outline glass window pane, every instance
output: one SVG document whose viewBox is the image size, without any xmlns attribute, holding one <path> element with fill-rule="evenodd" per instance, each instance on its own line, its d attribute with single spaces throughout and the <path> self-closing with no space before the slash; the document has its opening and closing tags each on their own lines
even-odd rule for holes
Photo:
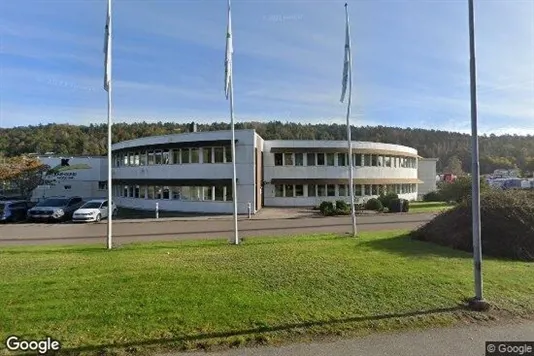
<svg viewBox="0 0 534 356">
<path fill-rule="evenodd" d="M 124 197 L 128 197 L 128 187 L 126 184 L 123 188 L 122 196 Z"/>
<path fill-rule="evenodd" d="M 345 185 L 338 185 L 338 195 L 341 196 L 347 196 L 350 194 L 347 194 L 347 186 Z"/>
<path fill-rule="evenodd" d="M 139 198 L 142 199 L 146 199 L 147 191 L 147 186 L 143 185 L 141 185 L 140 188 L 140 194 Z"/>
<path fill-rule="evenodd" d="M 168 149 L 164 150 L 163 151 L 163 162 L 161 163 L 165 164 L 169 164 L 170 163 L 170 159 L 169 155 L 170 153 Z"/>
<path fill-rule="evenodd" d="M 155 194 L 155 190 L 154 186 L 149 185 L 147 188 L 147 190 L 148 194 L 147 199 L 154 199 Z"/>
<path fill-rule="evenodd" d="M 140 188 L 139 184 L 138 186 L 137 184 L 134 188 L 134 198 L 139 198 Z"/>
<path fill-rule="evenodd" d="M 362 166 L 362 155 L 360 154 L 355 154 L 354 157 L 353 164 L 356 166 Z"/>
<path fill-rule="evenodd" d="M 184 164 L 189 164 L 190 162 L 190 153 L 188 148 L 182 148 L 181 151 L 181 163 Z"/>
<path fill-rule="evenodd" d="M 140 164 L 141 166 L 145 166 L 147 163 L 147 161 L 146 152 L 141 152 L 140 155 Z"/>
<path fill-rule="evenodd" d="M 380 156 L 382 155 L 378 156 L 378 165 L 379 167 L 383 167 L 384 165 L 384 156 Z"/>
<path fill-rule="evenodd" d="M 173 152 L 173 163 L 176 164 L 180 164 L 181 162 L 180 157 L 181 159 L 180 153 L 180 149 L 174 149 Z"/>
<path fill-rule="evenodd" d="M 378 195 L 379 193 L 379 186 L 377 185 L 372 185 L 372 195 Z"/>
<path fill-rule="evenodd" d="M 224 148 L 222 147 L 215 147 L 214 150 L 214 157 L 215 163 L 224 163 Z"/>
<path fill-rule="evenodd" d="M 202 187 L 192 186 L 190 187 L 189 188 L 190 200 L 197 201 L 203 200 L 202 199 L 202 195 L 203 191 Z"/>
<path fill-rule="evenodd" d="M 283 164 L 283 157 L 282 153 L 275 153 L 274 157 L 275 161 L 275 166 L 282 166 Z"/>
<path fill-rule="evenodd" d="M 317 185 L 317 195 L 318 197 L 322 197 L 326 196 L 326 186 L 324 185 Z"/>
<path fill-rule="evenodd" d="M 172 199 L 176 200 L 180 200 L 181 198 L 181 187 L 179 186 L 173 186 L 172 189 Z"/>
<path fill-rule="evenodd" d="M 293 154 L 291 153 L 285 153 L 284 156 L 284 165 L 289 166 L 290 166 L 294 165 L 293 156 Z"/>
<path fill-rule="evenodd" d="M 371 166 L 376 167 L 378 163 L 378 156 L 376 155 L 371 155 Z"/>
<path fill-rule="evenodd" d="M 184 201 L 190 200 L 190 187 L 188 186 L 182 186 L 181 189 L 181 200 L 186 200 Z"/>
<path fill-rule="evenodd" d="M 285 185 L 285 197 L 293 197 L 294 195 L 294 186 L 292 185 Z"/>
<path fill-rule="evenodd" d="M 160 186 L 155 186 L 155 199 L 162 199 L 162 187 Z"/>
<path fill-rule="evenodd" d="M 307 153 L 307 166 L 315 166 L 316 164 L 316 157 L 315 153 Z"/>
<path fill-rule="evenodd" d="M 295 165 L 298 166 L 303 166 L 304 162 L 304 157 L 303 153 L 295 153 Z"/>
<path fill-rule="evenodd" d="M 232 186 L 230 185 L 231 186 L 226 186 L 226 201 L 233 201 L 233 195 Z"/>
<path fill-rule="evenodd" d="M 362 186 L 359 184 L 355 185 L 354 186 L 354 195 L 357 196 L 362 196 Z"/>
<path fill-rule="evenodd" d="M 284 192 L 283 185 L 275 185 L 275 197 L 282 197 L 284 196 Z"/>
<path fill-rule="evenodd" d="M 365 196 L 370 196 L 371 194 L 371 185 L 364 185 L 365 192 Z"/>
<path fill-rule="evenodd" d="M 367 167 L 371 166 L 371 155 L 367 154 L 365 154 L 364 157 L 364 166 L 368 166 Z"/>
<path fill-rule="evenodd" d="M 163 189 L 163 199 L 169 199 L 170 197 L 170 187 L 168 186 L 164 186 Z"/>
<path fill-rule="evenodd" d="M 390 156 L 386 156 L 385 159 L 385 166 L 387 167 L 391 167 L 391 158 Z"/>
<path fill-rule="evenodd" d="M 148 165 L 154 165 L 155 161 L 154 151 L 153 153 L 153 151 L 149 151 L 148 154 Z"/>
<path fill-rule="evenodd" d="M 333 197 L 336 196 L 336 185 L 332 184 L 328 184 L 327 187 L 327 194 L 329 197 Z"/>
<path fill-rule="evenodd" d="M 333 153 L 329 153 L 326 155 L 327 159 L 327 165 L 330 166 L 335 166 L 335 154 Z"/>
<path fill-rule="evenodd" d="M 224 186 L 215 186 L 215 201 L 224 201 Z"/>
<path fill-rule="evenodd" d="M 204 147 L 203 149 L 202 147 L 203 155 L 203 163 L 213 163 L 212 156 L 212 148 L 210 147 Z"/>
<path fill-rule="evenodd" d="M 295 195 L 296 197 L 300 197 L 304 196 L 304 186 L 302 185 L 295 185 Z"/>
<path fill-rule="evenodd" d="M 232 148 L 231 146 L 229 147 L 224 147 L 225 155 L 225 162 L 227 163 L 231 163 L 232 161 Z"/>
<path fill-rule="evenodd" d="M 323 153 L 317 153 L 317 165 L 325 165 L 325 154 Z"/>
<path fill-rule="evenodd" d="M 160 150 L 156 150 L 155 153 L 155 164 L 158 165 L 162 164 L 162 151 Z"/>
<path fill-rule="evenodd" d="M 344 153 L 339 153 L 337 154 L 338 162 L 338 166 L 347 166 L 347 157 L 348 155 Z"/>
<path fill-rule="evenodd" d="M 213 187 L 209 186 L 205 186 L 204 188 L 203 186 L 204 191 L 203 198 L 204 201 L 212 201 L 213 199 Z"/>
<path fill-rule="evenodd" d="M 308 198 L 309 197 L 315 197 L 317 194 L 316 189 L 316 185 L 310 184 L 307 187 Z"/>
<path fill-rule="evenodd" d="M 189 162 L 195 164 L 199 163 L 200 161 L 200 156 L 199 149 L 197 148 L 191 148 L 190 151 L 191 158 Z M 190 150 L 188 149 L 187 149 L 188 151 Z"/>
</svg>

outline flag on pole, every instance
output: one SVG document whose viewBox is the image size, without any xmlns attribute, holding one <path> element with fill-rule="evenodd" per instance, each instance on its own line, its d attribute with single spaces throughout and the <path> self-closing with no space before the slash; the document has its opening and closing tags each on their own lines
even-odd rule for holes
<svg viewBox="0 0 534 356">
<path fill-rule="evenodd" d="M 344 64 L 343 68 L 342 87 L 342 92 L 340 101 L 343 103 L 345 98 L 347 87 L 351 57 L 350 38 L 349 21 L 347 12 L 346 19 L 346 28 L 345 45 Z M 347 4 L 344 5 L 347 6 Z"/>
<path fill-rule="evenodd" d="M 232 61 L 233 49 L 232 34 L 231 17 L 231 13 L 230 0 L 228 0 L 228 19 L 226 40 L 226 44 L 225 67 L 225 91 L 226 99 L 228 99 L 230 90 L 230 82 L 232 79 Z"/>
<path fill-rule="evenodd" d="M 104 52 L 105 56 L 105 64 L 104 85 L 104 89 L 109 92 L 110 85 L 111 79 L 111 0 L 108 0 L 107 15 L 106 19 L 105 34 Z"/>
</svg>

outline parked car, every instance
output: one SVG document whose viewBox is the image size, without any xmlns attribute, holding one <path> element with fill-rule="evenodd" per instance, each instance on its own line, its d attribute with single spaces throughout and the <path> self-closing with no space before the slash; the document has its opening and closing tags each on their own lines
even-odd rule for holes
<svg viewBox="0 0 534 356">
<path fill-rule="evenodd" d="M 38 203 L 32 208 L 28 210 L 27 218 L 31 221 L 67 221 L 72 219 L 73 214 L 83 203 L 83 198 L 76 196 L 71 197 L 55 197 L 46 199 Z"/>
<path fill-rule="evenodd" d="M 26 220 L 27 212 L 30 207 L 30 203 L 25 201 L 19 200 L 6 200 L 4 201 L 0 201 L 0 222 L 13 222 L 22 221 Z"/>
<path fill-rule="evenodd" d="M 72 220 L 75 222 L 98 222 L 102 219 L 108 217 L 108 199 L 95 199 L 87 202 L 74 212 Z M 116 215 L 117 212 L 117 208 L 114 202 L 112 202 L 112 216 Z"/>
</svg>

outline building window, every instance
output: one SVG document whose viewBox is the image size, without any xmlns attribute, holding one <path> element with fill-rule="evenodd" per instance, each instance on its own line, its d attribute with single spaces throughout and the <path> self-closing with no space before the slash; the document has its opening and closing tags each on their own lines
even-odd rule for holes
<svg viewBox="0 0 534 356">
<path fill-rule="evenodd" d="M 283 185 L 275 185 L 275 197 L 283 197 L 284 195 L 284 189 Z"/>
<path fill-rule="evenodd" d="M 214 159 L 215 163 L 224 163 L 224 159 L 225 157 L 224 152 L 224 148 L 222 147 L 215 147 L 214 150 Z"/>
<path fill-rule="evenodd" d="M 148 154 L 148 165 L 154 165 L 155 161 L 154 151 L 153 153 L 153 151 L 149 151 Z"/>
<path fill-rule="evenodd" d="M 326 186 L 324 185 L 317 185 L 317 195 L 318 197 L 322 197 L 326 196 Z"/>
<path fill-rule="evenodd" d="M 155 195 L 155 193 L 154 186 L 150 185 L 148 186 L 147 187 L 147 199 L 154 199 Z"/>
<path fill-rule="evenodd" d="M 295 153 L 295 166 L 303 166 L 304 164 L 304 157 L 303 153 Z"/>
<path fill-rule="evenodd" d="M 203 187 L 204 190 L 203 195 L 203 200 L 206 201 L 212 201 L 213 199 L 213 188 L 215 188 L 210 186 L 208 187 Z"/>
<path fill-rule="evenodd" d="M 128 191 L 128 197 L 133 198 L 134 196 L 134 186 L 129 185 L 131 186 L 127 187 L 129 188 Z"/>
<path fill-rule="evenodd" d="M 156 150 L 155 153 L 155 164 L 157 165 L 161 165 L 162 163 L 162 151 L 160 150 Z"/>
<path fill-rule="evenodd" d="M 168 149 L 164 149 L 162 155 L 162 163 L 165 164 L 169 164 L 170 162 L 170 153 Z"/>
<path fill-rule="evenodd" d="M 123 195 L 121 196 L 125 197 L 128 197 L 128 186 L 126 185 L 124 186 L 123 187 Z"/>
<path fill-rule="evenodd" d="M 326 156 L 327 165 L 330 166 L 335 166 L 335 154 L 333 153 L 328 153 Z"/>
<path fill-rule="evenodd" d="M 371 194 L 371 185 L 364 185 L 364 188 L 365 196 L 370 196 Z"/>
<path fill-rule="evenodd" d="M 130 153 L 132 152 L 128 153 L 129 159 L 129 164 L 130 166 L 134 166 L 135 164 L 135 158 L 134 153 Z"/>
<path fill-rule="evenodd" d="M 378 156 L 376 155 L 371 155 L 371 166 L 376 167 L 378 164 Z"/>
<path fill-rule="evenodd" d="M 336 185 L 332 184 L 328 184 L 327 187 L 327 195 L 328 197 L 332 197 L 336 196 Z"/>
<path fill-rule="evenodd" d="M 134 160 L 133 165 L 135 166 L 139 166 L 140 162 L 139 152 L 135 152 L 134 156 Z"/>
<path fill-rule="evenodd" d="M 304 195 L 304 186 L 302 185 L 295 185 L 295 196 L 298 197 L 303 197 Z"/>
<path fill-rule="evenodd" d="M 354 195 L 357 196 L 362 196 L 362 185 L 358 184 L 356 185 L 354 185 Z"/>
<path fill-rule="evenodd" d="M 284 165 L 286 166 L 290 166 L 294 165 L 293 156 L 293 154 L 291 153 L 285 153 L 284 156 Z"/>
<path fill-rule="evenodd" d="M 317 165 L 321 166 L 325 165 L 325 154 L 323 153 L 317 153 Z"/>
<path fill-rule="evenodd" d="M 160 186 L 155 186 L 155 199 L 159 200 L 162 199 L 162 187 Z"/>
<path fill-rule="evenodd" d="M 134 188 L 133 197 L 135 198 L 139 198 L 140 188 L 139 184 L 138 186 L 137 184 Z"/>
<path fill-rule="evenodd" d="M 225 189 L 226 201 L 233 201 L 233 194 L 232 185 L 224 187 L 227 189 Z"/>
<path fill-rule="evenodd" d="M 316 157 L 315 153 L 307 153 L 307 166 L 315 166 L 316 164 Z"/>
<path fill-rule="evenodd" d="M 215 186 L 215 194 L 214 192 L 215 201 L 224 201 L 224 186 Z"/>
<path fill-rule="evenodd" d="M 210 147 L 205 147 L 201 150 L 203 150 L 203 163 L 213 163 L 212 148 Z"/>
<path fill-rule="evenodd" d="M 348 155 L 344 153 L 339 153 L 337 154 L 338 162 L 338 166 L 347 166 L 347 157 Z"/>
<path fill-rule="evenodd" d="M 384 165 L 384 156 L 378 156 L 378 165 L 379 167 L 383 167 Z"/>
<path fill-rule="evenodd" d="M 229 147 L 224 147 L 225 153 L 225 162 L 227 163 L 231 163 L 232 161 L 232 148 L 231 146 Z"/>
<path fill-rule="evenodd" d="M 377 185 L 372 185 L 372 194 L 370 195 L 379 195 L 379 186 Z"/>
<path fill-rule="evenodd" d="M 307 187 L 307 193 L 308 197 L 316 197 L 317 195 L 316 189 L 316 185 L 310 184 Z"/>
<path fill-rule="evenodd" d="M 139 198 L 142 199 L 146 199 L 147 193 L 147 186 L 143 185 L 140 186 Z"/>
<path fill-rule="evenodd" d="M 357 166 L 362 166 L 362 155 L 360 154 L 355 154 L 354 157 L 354 165 Z"/>
<path fill-rule="evenodd" d="M 274 158 L 275 162 L 275 166 L 282 166 L 283 164 L 283 157 L 282 153 L 275 153 Z"/>
<path fill-rule="evenodd" d="M 371 155 L 363 155 L 363 165 L 366 167 L 371 167 Z"/>
<path fill-rule="evenodd" d="M 180 153 L 180 149 L 175 149 L 172 151 L 173 159 L 173 163 L 176 164 L 180 164 L 181 162 L 180 157 L 181 159 Z"/>
<path fill-rule="evenodd" d="M 341 196 L 347 196 L 350 194 L 347 194 L 347 185 L 338 185 L 338 195 Z"/>
<path fill-rule="evenodd" d="M 139 164 L 142 166 L 146 166 L 147 164 L 147 159 L 146 152 L 141 152 L 139 158 Z"/>
<path fill-rule="evenodd" d="M 199 149 L 197 148 L 192 148 L 190 149 L 186 149 L 188 153 L 187 154 L 189 157 L 189 150 L 190 152 L 190 161 L 188 161 L 188 163 L 197 164 L 200 162 L 200 156 Z M 183 158 L 183 155 L 182 156 Z"/>
<path fill-rule="evenodd" d="M 168 186 L 164 186 L 163 189 L 163 199 L 167 199 L 166 200 L 170 199 L 170 187 Z"/>
<path fill-rule="evenodd" d="M 390 167 L 392 166 L 391 157 L 387 156 L 385 158 L 385 165 L 386 167 Z"/>
<path fill-rule="evenodd" d="M 189 164 L 190 162 L 190 153 L 189 148 L 185 148 L 181 149 L 181 163 L 184 164 Z"/>
<path fill-rule="evenodd" d="M 294 186 L 292 185 L 285 185 L 285 197 L 294 197 Z"/>
<path fill-rule="evenodd" d="M 184 201 L 186 201 L 190 200 L 190 187 L 188 186 L 182 186 L 181 189 L 181 195 L 180 199 Z"/>
<path fill-rule="evenodd" d="M 173 186 L 172 188 L 171 186 L 172 195 L 172 199 L 175 200 L 181 200 L 181 187 L 179 186 Z"/>
<path fill-rule="evenodd" d="M 197 201 L 201 201 L 202 199 L 203 190 L 202 187 L 192 186 L 190 187 L 189 188 L 190 200 Z"/>
<path fill-rule="evenodd" d="M 103 190 L 107 189 L 107 181 L 99 181 L 98 184 L 98 188 L 99 190 Z"/>
</svg>

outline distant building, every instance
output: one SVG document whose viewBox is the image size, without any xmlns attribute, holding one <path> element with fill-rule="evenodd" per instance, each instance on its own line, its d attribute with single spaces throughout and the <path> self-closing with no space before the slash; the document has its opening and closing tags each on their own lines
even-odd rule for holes
<svg viewBox="0 0 534 356">
<path fill-rule="evenodd" d="M 424 195 L 437 189 L 437 176 L 436 167 L 438 159 L 436 158 L 418 158 L 418 178 L 422 183 L 418 187 L 418 199 L 422 199 Z"/>
</svg>

